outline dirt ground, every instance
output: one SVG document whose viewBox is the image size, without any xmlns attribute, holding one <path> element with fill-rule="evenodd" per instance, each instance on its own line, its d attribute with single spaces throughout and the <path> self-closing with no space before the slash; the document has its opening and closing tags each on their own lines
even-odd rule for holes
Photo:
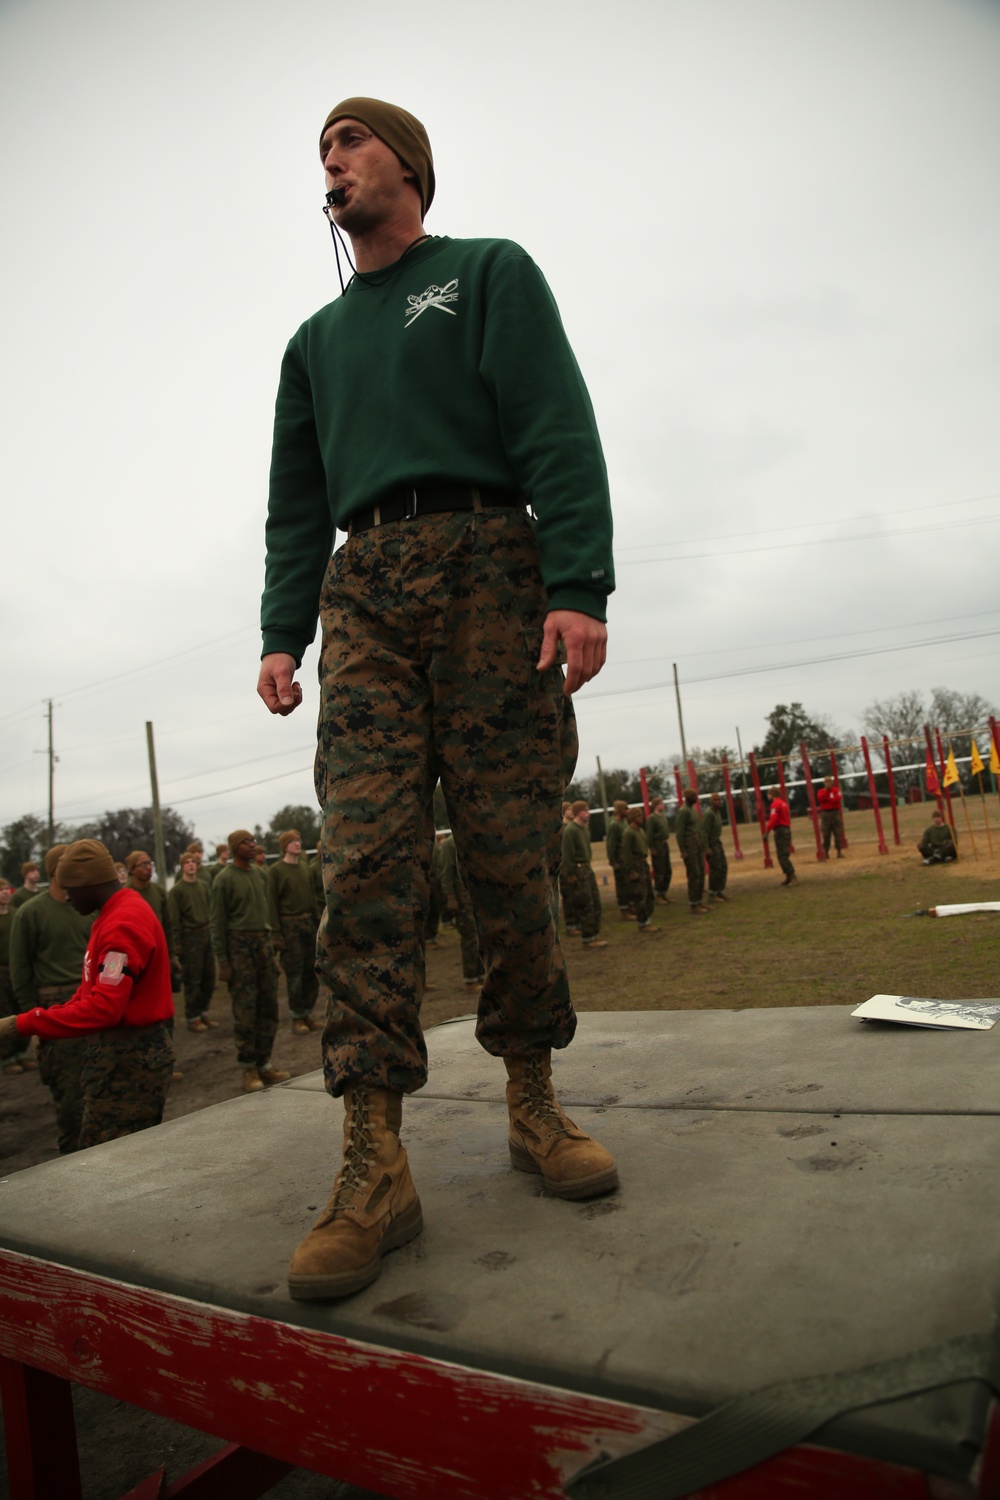
<svg viewBox="0 0 1000 1500">
<path fill-rule="evenodd" d="M 595 848 L 595 870 L 603 898 L 605 950 L 584 954 L 578 938 L 564 940 L 575 1002 L 578 1010 L 689 1009 L 859 1003 L 875 992 L 986 998 L 1000 994 L 997 960 L 1000 915 L 934 920 L 908 916 L 933 904 L 1000 899 L 1000 806 L 995 800 L 988 813 L 997 854 L 989 852 L 986 827 L 978 801 L 969 808 L 976 854 L 959 808 L 960 864 L 924 868 L 913 845 L 931 818 L 928 805 L 900 809 L 901 846 L 895 846 L 889 813 L 884 813 L 886 853 L 880 853 L 871 812 L 847 814 L 848 846 L 843 859 L 818 862 L 810 820 L 793 821 L 798 884 L 785 888 L 777 867 L 765 869 L 757 828 L 739 828 L 744 858 L 735 859 L 729 830 L 730 900 L 705 917 L 690 917 L 680 862 L 675 858 L 669 904 L 656 907 L 656 935 L 641 935 L 617 914 L 612 879 L 599 844 Z M 92 1392 L 75 1392 L 86 1500 L 116 1500 L 162 1462 L 173 1479 L 214 1451 L 219 1441 Z M 241 1094 L 241 1071 L 236 1065 L 227 990 L 220 986 L 212 1003 L 219 1029 L 196 1036 L 178 1019 L 174 1045 L 183 1080 L 172 1087 L 165 1115 L 171 1119 Z M 36 1074 L 0 1075 L 0 1166 L 5 1176 L 56 1157 L 54 1113 Z M 427 961 L 429 987 L 422 1016 L 426 1027 L 474 1011 L 476 995 L 463 986 L 457 933 L 444 927 Z M 319 1036 L 293 1037 L 281 982 L 281 1024 L 274 1055 L 276 1064 L 298 1076 L 320 1067 Z M 270 1492 L 278 1500 L 365 1500 L 364 1494 L 298 1469 Z M 7 1495 L 4 1464 L 0 1497 Z"/>
</svg>

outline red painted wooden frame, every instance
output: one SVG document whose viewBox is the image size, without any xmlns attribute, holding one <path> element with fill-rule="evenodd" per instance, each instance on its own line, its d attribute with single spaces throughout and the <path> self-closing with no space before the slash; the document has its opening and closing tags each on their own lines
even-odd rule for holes
<svg viewBox="0 0 1000 1500">
<path fill-rule="evenodd" d="M 81 1495 L 69 1381 L 78 1383 L 230 1441 L 215 1457 L 167 1485 L 162 1468 L 132 1491 L 132 1500 L 251 1500 L 296 1465 L 403 1500 L 561 1500 L 565 1481 L 597 1457 L 629 1453 L 688 1425 L 689 1418 L 400 1352 L 217 1307 L 0 1249 L 0 1365 L 12 1500 L 76 1500 Z M 691 1500 L 764 1500 L 808 1494 L 814 1500 L 925 1500 L 938 1493 L 935 1482 L 917 1470 L 803 1445 L 707 1489 Z M 983 1500 L 1000 1500 L 1000 1437 L 995 1419 L 990 1427 L 976 1493 Z"/>
</svg>

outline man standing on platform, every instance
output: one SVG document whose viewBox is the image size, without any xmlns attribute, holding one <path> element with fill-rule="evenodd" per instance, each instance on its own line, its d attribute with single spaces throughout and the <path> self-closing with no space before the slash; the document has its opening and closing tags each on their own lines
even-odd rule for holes
<svg viewBox="0 0 1000 1500">
<path fill-rule="evenodd" d="M 244 1092 L 260 1091 L 266 1085 L 287 1080 L 291 1075 L 274 1067 L 271 1056 L 278 1025 L 277 966 L 269 917 L 266 882 L 254 865 L 255 838 L 247 829 L 234 830 L 229 840 L 233 861 L 218 874 L 211 889 L 211 937 L 220 979 L 229 986 L 238 1064 L 242 1069 Z"/>
<path fill-rule="evenodd" d="M 701 825 L 698 813 L 698 795 L 692 787 L 684 793 L 684 804 L 679 808 L 675 821 L 675 835 L 684 862 L 687 878 L 688 897 L 691 915 L 707 914 L 709 908 L 704 905 L 705 864 Z"/>
<path fill-rule="evenodd" d="M 668 903 L 668 892 L 672 877 L 672 870 L 669 847 L 669 826 L 663 797 L 657 796 L 652 799 L 650 814 L 646 821 L 645 833 L 649 847 L 653 870 L 653 881 L 656 900 Z"/>
<path fill-rule="evenodd" d="M 71 998 L 80 984 L 91 921 L 77 913 L 68 903 L 65 890 L 59 884 L 55 870 L 66 845 L 55 845 L 45 856 L 45 868 L 49 881 L 48 888 L 18 912 L 11 934 L 11 979 L 19 1012 L 57 1005 Z M 80 1039 L 41 1037 L 38 1046 L 39 1079 L 50 1089 L 55 1107 L 60 1155 L 78 1150 L 83 1109 L 81 1083 L 84 1044 Z"/>
<path fill-rule="evenodd" d="M 774 833 L 775 853 L 785 877 L 782 885 L 789 886 L 798 882 L 790 856 L 791 848 L 790 810 L 787 801 L 775 790 L 770 797 L 768 821 L 765 828 L 765 836 Z"/>
<path fill-rule="evenodd" d="M 270 924 L 285 976 L 293 1034 L 303 1036 L 323 1029 L 322 1023 L 314 1014 L 318 991 L 316 972 L 316 938 L 320 912 L 309 867 L 301 859 L 302 840 L 298 829 L 281 832 L 278 840 L 283 858 L 271 865 L 267 873 Z"/>
<path fill-rule="evenodd" d="M 828 857 L 831 839 L 835 841 L 837 859 L 842 858 L 843 833 L 842 810 L 842 796 L 832 777 L 827 775 L 818 792 L 817 798 L 820 814 L 820 823 L 824 852 Z"/>
<path fill-rule="evenodd" d="M 708 863 L 708 896 L 717 900 L 728 901 L 725 891 L 728 873 L 728 863 L 722 841 L 722 798 L 720 793 L 714 791 L 710 797 L 709 805 L 703 812 L 701 835 Z"/>
<path fill-rule="evenodd" d="M 431 238 L 422 225 L 435 188 L 428 134 L 412 114 L 382 101 L 353 97 L 329 112 L 319 141 L 331 220 L 352 242 L 358 269 L 345 294 L 306 323 L 287 349 L 277 400 L 268 523 L 260 694 L 272 713 L 290 713 L 302 698 L 292 676 L 314 632 L 318 602 L 324 628 L 316 791 L 323 806 L 327 910 L 319 937 L 321 986 L 330 994 L 324 1050 L 329 1091 L 346 1099 L 345 1158 L 325 1213 L 292 1258 L 288 1286 L 296 1297 L 344 1296 L 376 1278 L 383 1253 L 421 1232 L 421 1210 L 399 1138 L 402 1098 L 426 1081 L 426 1053 L 419 1025 L 434 786 L 439 776 L 472 904 L 486 973 L 479 1001 L 477 1039 L 507 1066 L 510 1161 L 561 1197 L 588 1198 L 618 1185 L 613 1158 L 562 1115 L 551 1085 L 551 1051 L 570 1043 L 576 1023 L 555 923 L 561 799 L 576 764 L 576 735 L 570 695 L 600 670 L 606 653 L 605 601 L 613 586 L 607 477 L 590 401 L 548 287 L 525 251 L 508 241 Z M 335 526 L 349 538 L 329 562 Z"/>
<path fill-rule="evenodd" d="M 208 1015 L 215 985 L 216 974 L 210 931 L 210 888 L 199 876 L 199 861 L 195 851 L 189 849 L 181 858 L 181 876 L 168 895 L 167 908 L 180 966 L 185 998 L 185 1012 L 188 1029 L 199 1034 L 217 1027 L 219 1023 Z"/>
</svg>

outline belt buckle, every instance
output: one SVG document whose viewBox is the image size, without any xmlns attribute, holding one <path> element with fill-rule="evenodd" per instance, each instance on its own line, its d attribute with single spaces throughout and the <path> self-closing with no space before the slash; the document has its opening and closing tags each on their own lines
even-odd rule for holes
<svg viewBox="0 0 1000 1500">
<path fill-rule="evenodd" d="M 405 516 L 406 520 L 416 518 L 418 502 L 416 487 L 411 487 L 407 495 Z"/>
</svg>

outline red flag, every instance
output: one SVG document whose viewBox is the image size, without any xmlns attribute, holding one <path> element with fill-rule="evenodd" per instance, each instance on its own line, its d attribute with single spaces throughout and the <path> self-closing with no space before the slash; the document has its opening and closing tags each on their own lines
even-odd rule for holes
<svg viewBox="0 0 1000 1500">
<path fill-rule="evenodd" d="M 650 801 L 648 788 L 645 768 L 643 766 L 640 770 L 640 781 L 645 817 L 648 818 L 650 814 Z"/>
<path fill-rule="evenodd" d="M 940 796 L 940 786 L 936 770 L 934 766 L 932 755 L 928 748 L 926 760 L 926 786 L 928 794 L 936 797 Z"/>
</svg>

